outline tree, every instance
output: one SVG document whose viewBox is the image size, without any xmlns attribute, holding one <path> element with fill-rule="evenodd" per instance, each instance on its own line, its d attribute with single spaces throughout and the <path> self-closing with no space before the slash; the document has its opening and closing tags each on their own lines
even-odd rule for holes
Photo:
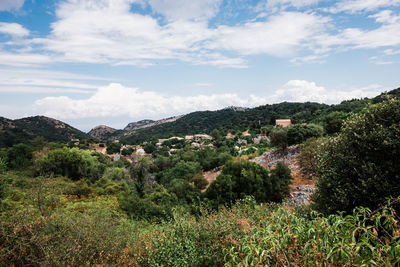
<svg viewBox="0 0 400 267">
<path fill-rule="evenodd" d="M 7 154 L 8 164 L 7 164 L 9 168 L 14 169 L 21 169 L 26 168 L 32 164 L 32 158 L 33 148 L 30 146 L 23 144 L 18 144 L 8 149 Z"/>
<path fill-rule="evenodd" d="M 211 133 L 211 135 L 215 141 L 220 139 L 222 136 L 221 132 L 217 129 L 214 129 Z"/>
<path fill-rule="evenodd" d="M 176 165 L 165 172 L 161 181 L 163 184 L 167 184 L 176 179 L 180 179 L 185 180 L 190 182 L 197 174 L 201 173 L 201 168 L 199 163 L 195 162 L 191 162 L 179 161 Z"/>
<path fill-rule="evenodd" d="M 121 154 L 124 156 L 128 156 L 132 155 L 133 151 L 134 151 L 133 148 L 124 148 L 123 150 L 122 148 Z"/>
<path fill-rule="evenodd" d="M 38 174 L 45 175 L 61 175 L 66 176 L 74 180 L 79 180 L 83 178 L 88 178 L 93 182 L 99 179 L 103 174 L 107 165 L 99 162 L 97 158 L 88 151 L 84 150 L 80 150 L 76 148 L 68 149 L 70 148 L 63 148 L 61 149 L 56 149 L 51 151 L 46 155 L 37 160 L 35 163 L 36 170 Z"/>
<path fill-rule="evenodd" d="M 287 135 L 287 129 L 282 127 L 277 127 L 273 129 L 270 134 L 270 140 L 272 145 L 278 148 L 283 150 L 287 148 L 288 144 Z"/>
<path fill-rule="evenodd" d="M 112 154 L 121 152 L 120 151 L 121 145 L 118 143 L 112 142 L 107 144 L 107 154 Z"/>
<path fill-rule="evenodd" d="M 237 162 L 228 162 L 224 167 L 221 174 L 210 185 L 207 190 L 205 195 L 211 202 L 213 207 L 218 207 L 218 205 L 225 204 L 229 205 L 235 201 L 251 194 L 257 202 L 262 202 L 274 201 L 281 202 L 286 193 L 288 185 L 287 178 L 287 171 L 282 166 L 274 173 L 273 177 L 270 177 L 267 170 L 261 166 L 255 163 L 246 161 L 241 161 Z"/>
<path fill-rule="evenodd" d="M 312 198 L 314 207 L 322 212 L 331 213 L 338 211 L 350 212 L 354 207 L 363 206 L 374 209 L 384 202 L 386 197 L 398 197 L 400 193 L 400 166 L 399 162 L 400 156 L 400 101 L 396 99 L 391 99 L 375 105 L 371 105 L 364 109 L 362 113 L 352 115 L 344 124 L 342 130 L 336 138 L 331 138 L 319 160 L 317 189 Z"/>
<path fill-rule="evenodd" d="M 143 147 L 143 148 L 147 154 L 149 154 L 153 153 L 156 149 L 156 147 L 154 143 L 150 142 L 146 144 Z"/>
<path fill-rule="evenodd" d="M 144 195 L 144 191 L 146 179 L 147 178 L 149 174 L 150 164 L 149 160 L 145 157 L 140 157 L 136 163 L 132 166 L 131 171 L 131 175 L 134 180 L 134 184 L 139 197 L 143 197 Z"/>
<path fill-rule="evenodd" d="M 303 174 L 310 178 L 316 176 L 318 169 L 318 162 L 319 158 L 324 152 L 325 148 L 325 144 L 328 143 L 328 139 L 324 137 L 319 138 L 311 138 L 306 141 L 300 145 L 300 152 L 297 158 L 297 161 L 300 167 Z"/>
<path fill-rule="evenodd" d="M 38 150 L 40 150 L 47 144 L 47 140 L 42 136 L 36 136 L 31 142 L 34 147 Z"/>
<path fill-rule="evenodd" d="M 334 134 L 339 132 L 345 119 L 348 117 L 348 113 L 337 111 L 330 113 L 324 117 L 323 118 L 324 128 L 327 134 Z"/>
<path fill-rule="evenodd" d="M 275 202 L 281 202 L 282 200 L 290 195 L 290 188 L 289 186 L 292 182 L 293 178 L 291 175 L 291 171 L 286 164 L 282 162 L 279 162 L 273 170 L 271 170 L 270 177 L 272 184 L 272 196 L 271 200 Z"/>
<path fill-rule="evenodd" d="M 287 139 L 288 145 L 293 145 L 302 143 L 308 139 L 314 137 L 318 137 L 322 136 L 323 132 L 323 128 L 320 126 L 313 124 L 303 125 L 305 124 L 297 124 L 290 127 L 288 127 L 287 134 Z"/>
</svg>

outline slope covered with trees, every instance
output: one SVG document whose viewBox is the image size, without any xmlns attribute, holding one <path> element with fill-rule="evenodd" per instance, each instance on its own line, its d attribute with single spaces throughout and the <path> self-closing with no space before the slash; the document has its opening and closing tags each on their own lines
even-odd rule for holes
<svg viewBox="0 0 400 267">
<path fill-rule="evenodd" d="M 73 139 L 85 140 L 90 138 L 90 136 L 75 128 L 61 121 L 43 116 L 37 116 L 33 117 L 29 117 L 15 120 L 11 120 L 4 118 L 0 118 L 0 147 L 8 147 L 20 143 L 28 143 L 36 137 L 40 136 L 45 138 L 48 142 L 67 142 Z"/>
<path fill-rule="evenodd" d="M 121 132 L 119 138 L 127 143 L 139 143 L 153 139 L 164 138 L 172 136 L 180 136 L 201 133 L 211 134 L 213 130 L 217 129 L 223 133 L 249 130 L 252 131 L 258 131 L 261 126 L 275 125 L 275 119 L 291 119 L 293 123 L 317 123 L 327 125 L 328 133 L 334 133 L 340 130 L 341 123 L 347 116 L 351 112 L 360 112 L 366 105 L 383 101 L 386 95 L 396 96 L 400 96 L 400 88 L 387 92 L 371 99 L 357 99 L 346 101 L 336 105 L 329 105 L 309 102 L 305 103 L 290 103 L 286 102 L 270 105 L 265 105 L 250 109 L 239 110 L 233 109 L 224 109 L 216 111 L 204 111 L 194 112 L 186 115 L 173 122 L 167 123 L 129 132 Z"/>
</svg>

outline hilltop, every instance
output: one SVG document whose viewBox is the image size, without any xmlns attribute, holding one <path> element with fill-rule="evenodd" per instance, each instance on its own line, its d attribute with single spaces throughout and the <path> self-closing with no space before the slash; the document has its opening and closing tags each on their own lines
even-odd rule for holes
<svg viewBox="0 0 400 267">
<path fill-rule="evenodd" d="M 117 130 L 113 128 L 109 127 L 105 125 L 100 125 L 98 126 L 97 126 L 88 132 L 88 135 L 96 139 L 103 140 L 108 140 Z"/>
<path fill-rule="evenodd" d="M 20 143 L 28 143 L 37 136 L 43 136 L 47 141 L 56 142 L 67 142 L 73 139 L 88 139 L 91 137 L 79 130 L 61 121 L 43 116 L 35 116 L 33 117 L 29 117 L 13 120 L 5 118 L 0 118 L 0 147 L 5 147 Z"/>
</svg>

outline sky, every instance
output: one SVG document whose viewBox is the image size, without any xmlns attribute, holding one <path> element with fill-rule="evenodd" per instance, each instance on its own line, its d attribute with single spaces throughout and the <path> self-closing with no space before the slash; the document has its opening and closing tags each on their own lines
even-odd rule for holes
<svg viewBox="0 0 400 267">
<path fill-rule="evenodd" d="M 252 107 L 285 101 L 296 102 L 310 101 L 331 104 L 354 98 L 372 97 L 382 92 L 400 87 L 400 0 L 135 0 L 0 0 L 0 116 L 13 119 L 29 116 L 44 115 L 64 121 L 86 132 L 100 123 L 119 129 L 131 122 L 146 119 L 160 119 L 201 110 L 216 110 L 229 106 Z"/>
</svg>

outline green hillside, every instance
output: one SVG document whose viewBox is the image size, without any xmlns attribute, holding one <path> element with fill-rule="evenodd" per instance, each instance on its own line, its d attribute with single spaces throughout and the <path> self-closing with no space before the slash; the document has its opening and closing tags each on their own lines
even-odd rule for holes
<svg viewBox="0 0 400 267">
<path fill-rule="evenodd" d="M 28 143 L 37 136 L 43 136 L 47 141 L 56 142 L 67 142 L 73 139 L 89 139 L 90 137 L 86 134 L 75 128 L 67 124 L 57 120 L 43 116 L 35 116 L 15 120 L 11 120 L 4 118 L 0 118 L 0 147 L 6 147 L 21 143 Z"/>
<path fill-rule="evenodd" d="M 400 88 L 399 88 L 370 99 L 356 99 L 345 101 L 336 105 L 329 105 L 310 102 L 302 103 L 291 103 L 285 102 L 277 104 L 259 106 L 259 107 L 238 111 L 229 108 L 216 111 L 201 111 L 188 114 L 173 122 L 154 126 L 129 132 L 122 132 L 122 140 L 127 143 L 139 143 L 149 140 L 159 138 L 164 138 L 175 135 L 179 136 L 200 133 L 206 133 L 210 134 L 214 129 L 218 129 L 225 133 L 229 131 L 243 131 L 247 129 L 254 130 L 266 125 L 274 125 L 276 119 L 281 119 L 290 118 L 293 123 L 321 123 L 327 115 L 333 112 L 342 112 L 347 113 L 360 111 L 369 103 L 377 103 L 383 101 L 386 95 L 400 96 Z"/>
</svg>

